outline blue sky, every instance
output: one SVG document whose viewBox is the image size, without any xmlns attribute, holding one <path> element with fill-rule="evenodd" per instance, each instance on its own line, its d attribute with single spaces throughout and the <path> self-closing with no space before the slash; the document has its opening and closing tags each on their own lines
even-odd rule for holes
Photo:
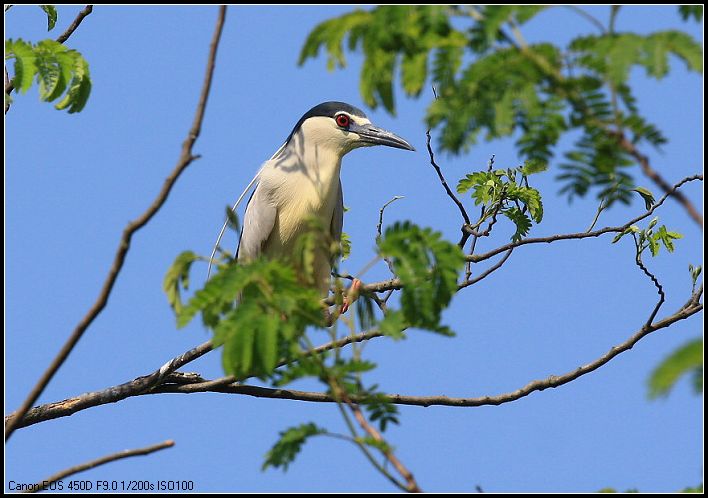
<svg viewBox="0 0 708 498">
<path fill-rule="evenodd" d="M 6 118 L 5 153 L 5 413 L 15 410 L 96 297 L 114 255 L 121 230 L 148 206 L 174 165 L 194 113 L 217 7 L 97 7 L 69 40 L 89 60 L 94 88 L 85 111 L 71 116 L 37 100 L 36 88 L 17 98 Z M 328 74 L 323 58 L 297 67 L 298 52 L 307 34 L 318 22 L 352 10 L 341 6 L 281 7 L 230 7 L 218 57 L 214 85 L 196 152 L 203 156 L 183 174 L 164 208 L 136 237 L 109 303 L 39 400 L 49 402 L 118 384 L 150 372 L 169 359 L 210 338 L 198 322 L 179 332 L 161 288 L 165 272 L 177 254 L 187 248 L 207 255 L 223 220 L 224 207 L 235 200 L 260 165 L 279 147 L 297 119 L 315 103 L 338 99 L 363 107 L 358 91 L 360 55 L 349 56 L 347 69 Z M 646 378 L 668 352 L 701 333 L 702 314 L 653 334 L 601 369 L 574 382 L 494 408 L 401 407 L 402 425 L 391 428 L 386 436 L 425 491 L 473 491 L 478 484 L 486 491 L 594 491 L 604 487 L 669 492 L 702 482 L 702 401 L 683 379 L 668 399 L 650 402 L 646 397 Z M 414 330 L 402 343 L 379 338 L 366 346 L 365 354 L 380 365 L 367 379 L 389 392 L 421 395 L 478 396 L 513 391 L 534 379 L 564 373 L 595 359 L 639 329 L 656 301 L 655 289 L 634 265 L 631 241 L 613 245 L 605 238 L 520 248 L 494 276 L 456 296 L 444 319 L 458 334 L 453 340 Z M 334 431 L 346 431 L 335 406 L 214 394 L 149 396 L 131 399 L 17 431 L 6 447 L 5 482 L 33 483 L 63 468 L 116 451 L 175 439 L 174 449 L 110 464 L 77 476 L 86 480 L 193 480 L 198 491 L 393 491 L 353 445 L 330 439 L 312 439 L 287 473 L 260 470 L 264 455 L 284 428 L 311 420 Z M 403 136 L 419 150 L 414 154 L 379 148 L 355 151 L 344 159 L 345 230 L 352 239 L 353 253 L 342 269 L 355 272 L 371 259 L 379 207 L 396 194 L 406 196 L 387 210 L 386 223 L 408 219 L 440 230 L 453 241 L 459 234 L 459 212 L 444 194 L 425 153 L 424 111 L 433 96 L 408 99 L 397 91 L 397 116 L 367 109 L 371 121 Z M 638 70 L 632 76 L 642 112 L 671 139 L 661 152 L 645 149 L 654 165 L 671 183 L 702 170 L 703 79 L 673 59 L 669 77 L 657 82 Z M 685 235 L 674 252 L 645 261 L 663 282 L 669 296 L 660 316 L 672 313 L 687 300 L 691 286 L 687 264 L 702 264 L 702 233 L 674 201 L 659 211 L 661 222 Z M 532 236 L 581 231 L 589 225 L 598 203 L 593 197 L 568 203 L 560 197 L 554 169 L 534 180 L 544 197 L 545 217 Z M 685 29 L 702 42 L 702 24 L 681 22 L 674 7 L 634 7 L 621 10 L 617 28 L 645 33 L 670 28 Z M 465 157 L 437 156 L 450 182 L 484 166 L 492 153 L 501 167 L 518 164 L 511 139 L 476 145 Z M 590 33 L 593 27 L 568 9 L 551 9 L 523 28 L 528 39 L 565 43 L 579 32 Z M 36 41 L 46 37 L 44 13 L 37 7 L 14 6 L 6 15 L 6 36 Z M 643 211 L 640 199 L 602 214 L 599 225 L 617 225 Z M 221 376 L 219 351 L 185 367 L 208 377 Z M 500 225 L 479 251 L 507 243 L 511 229 Z M 57 31 L 62 31 L 79 11 L 78 7 L 60 7 Z M 695 204 L 702 207 L 702 185 L 689 185 L 684 191 Z M 364 277 L 372 282 L 388 276 L 381 264 Z M 590 8 L 605 21 L 608 7 Z M 637 172 L 637 183 L 659 191 Z M 203 269 L 197 268 L 192 283 L 200 285 Z M 314 382 L 293 387 L 320 389 Z"/>
</svg>

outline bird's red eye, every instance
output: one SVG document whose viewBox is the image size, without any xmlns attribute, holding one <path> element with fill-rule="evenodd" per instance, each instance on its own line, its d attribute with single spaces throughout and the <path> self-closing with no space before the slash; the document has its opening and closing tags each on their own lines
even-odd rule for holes
<svg viewBox="0 0 708 498">
<path fill-rule="evenodd" d="M 336 122 L 340 127 L 345 128 L 349 126 L 350 124 L 350 117 L 344 114 L 341 114 L 335 117 Z"/>
</svg>

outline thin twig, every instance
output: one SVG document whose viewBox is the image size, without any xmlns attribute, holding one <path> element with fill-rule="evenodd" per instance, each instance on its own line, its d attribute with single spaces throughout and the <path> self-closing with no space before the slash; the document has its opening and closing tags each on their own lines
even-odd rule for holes
<svg viewBox="0 0 708 498">
<path fill-rule="evenodd" d="M 490 267 L 478 276 L 472 279 L 470 279 L 468 275 L 464 281 L 458 285 L 458 290 L 475 284 L 482 280 L 498 269 L 507 261 L 511 254 L 514 248 L 510 248 L 506 253 L 497 263 Z"/>
<path fill-rule="evenodd" d="M 63 44 L 71 36 L 81 23 L 85 17 L 92 13 L 93 5 L 87 5 L 77 16 L 68 28 L 58 37 L 57 37 L 56 41 Z"/>
<path fill-rule="evenodd" d="M 172 188 L 181 174 L 198 156 L 193 155 L 192 148 L 200 133 L 213 75 L 217 50 L 222 31 L 226 13 L 226 6 L 220 6 L 213 37 L 211 41 L 205 77 L 192 126 L 182 146 L 181 155 L 175 168 L 165 181 L 161 190 L 155 200 L 141 216 L 128 224 L 123 233 L 111 268 L 96 301 L 74 330 L 58 354 L 36 384 L 13 418 L 5 427 L 5 441 L 10 437 L 19 422 L 34 404 L 90 325 L 106 305 L 111 292 L 125 261 L 133 235 L 141 228 L 146 225 L 165 203 Z"/>
<path fill-rule="evenodd" d="M 564 5 L 564 7 L 568 8 L 574 11 L 587 20 L 597 27 L 600 32 L 604 34 L 607 32 L 603 24 L 596 18 L 584 10 L 576 6 L 568 5 Z"/>
<path fill-rule="evenodd" d="M 384 211 L 389 205 L 398 200 L 405 197 L 396 195 L 382 206 L 379 211 L 379 218 L 378 223 L 376 229 L 376 239 L 377 245 L 382 237 L 382 231 Z M 395 275 L 392 260 L 388 257 L 383 257 L 384 261 L 386 262 L 391 274 Z"/>
<path fill-rule="evenodd" d="M 447 194 L 457 206 L 463 218 L 465 225 L 471 225 L 470 219 L 462 203 L 452 191 L 449 186 L 440 168 L 436 163 L 433 150 L 431 146 L 431 137 L 430 128 L 426 132 L 426 144 L 430 159 L 430 163 L 434 167 L 439 179 Z M 463 231 L 462 238 L 458 244 L 458 245 L 463 248 L 470 235 Z"/>
<path fill-rule="evenodd" d="M 418 485 L 411 471 L 398 459 L 379 432 L 368 422 L 358 405 L 351 400 L 344 390 L 340 388 L 339 395 L 344 401 L 353 414 L 359 425 L 370 437 L 378 443 L 383 443 L 384 446 L 380 449 L 386 459 L 406 481 L 405 489 L 410 492 L 420 493 L 422 491 Z"/>
<path fill-rule="evenodd" d="M 26 491 L 30 493 L 38 492 L 50 489 L 50 485 L 69 476 L 121 459 L 137 456 L 144 456 L 168 448 L 173 447 L 175 443 L 171 440 L 167 440 L 161 443 L 142 448 L 120 451 L 88 462 L 63 470 L 32 486 Z"/>
<path fill-rule="evenodd" d="M 645 325 L 650 325 L 659 311 L 660 308 L 665 301 L 665 294 L 662 286 L 655 275 L 649 271 L 643 263 L 642 258 L 642 248 L 634 233 L 632 233 L 636 247 L 636 252 L 635 263 L 652 282 L 656 288 L 660 298 L 649 317 Z"/>
</svg>

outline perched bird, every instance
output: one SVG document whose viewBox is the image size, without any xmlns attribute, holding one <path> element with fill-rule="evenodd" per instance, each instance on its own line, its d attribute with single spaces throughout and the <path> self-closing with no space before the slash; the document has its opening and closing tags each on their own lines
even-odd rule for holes
<svg viewBox="0 0 708 498">
<path fill-rule="evenodd" d="M 256 186 L 247 204 L 237 254 L 238 261 L 248 261 L 262 255 L 268 258 L 291 259 L 297 249 L 296 242 L 299 236 L 308 230 L 308 224 L 314 217 L 326 230 L 325 236 L 338 243 L 341 237 L 343 220 L 343 198 L 340 177 L 341 162 L 344 155 L 359 147 L 382 145 L 408 150 L 415 150 L 408 142 L 393 133 L 374 126 L 360 109 L 342 102 L 324 102 L 312 108 L 300 118 L 285 142 L 269 160 L 265 162 L 241 198 L 255 182 Z M 324 297 L 328 294 L 333 261 L 330 255 L 321 250 L 315 252 L 313 281 Z"/>
</svg>

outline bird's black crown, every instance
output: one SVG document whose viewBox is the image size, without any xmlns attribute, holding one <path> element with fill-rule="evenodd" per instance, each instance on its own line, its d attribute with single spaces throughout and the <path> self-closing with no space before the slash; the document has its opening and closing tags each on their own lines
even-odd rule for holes
<svg viewBox="0 0 708 498">
<path fill-rule="evenodd" d="M 351 115 L 366 118 L 366 116 L 364 112 L 358 108 L 346 103 L 337 101 L 329 101 L 318 104 L 305 113 L 299 120 L 289 135 L 286 141 L 286 145 L 288 143 L 294 134 L 300 127 L 304 121 L 311 117 L 321 116 L 334 118 L 335 115 L 339 112 L 345 112 Z"/>
</svg>

